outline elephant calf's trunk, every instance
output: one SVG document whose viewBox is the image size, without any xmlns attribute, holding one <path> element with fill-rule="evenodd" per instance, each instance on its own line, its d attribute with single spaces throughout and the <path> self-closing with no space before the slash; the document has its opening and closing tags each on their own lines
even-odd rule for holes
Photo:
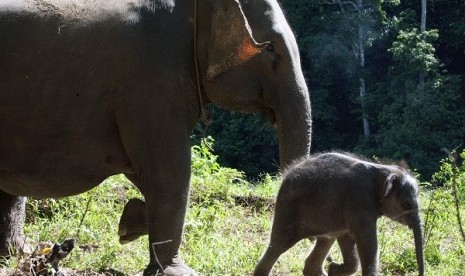
<svg viewBox="0 0 465 276">
<path fill-rule="evenodd" d="M 412 227 L 413 232 L 414 236 L 415 248 L 417 263 L 418 265 L 419 275 L 422 276 L 424 275 L 424 264 L 423 243 L 423 239 L 421 221 L 419 217 Z"/>
</svg>

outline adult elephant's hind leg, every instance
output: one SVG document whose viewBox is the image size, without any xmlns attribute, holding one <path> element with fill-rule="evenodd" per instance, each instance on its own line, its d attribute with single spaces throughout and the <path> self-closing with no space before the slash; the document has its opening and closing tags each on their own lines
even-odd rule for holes
<svg viewBox="0 0 465 276">
<path fill-rule="evenodd" d="M 26 241 L 23 231 L 25 215 L 25 210 L 26 198 L 24 197 L 13 196 L 2 191 L 0 191 L 0 257 L 8 256 L 16 252 L 25 253 L 31 253 L 32 249 L 30 245 Z M 11 253 L 11 249 L 15 250 Z"/>
</svg>

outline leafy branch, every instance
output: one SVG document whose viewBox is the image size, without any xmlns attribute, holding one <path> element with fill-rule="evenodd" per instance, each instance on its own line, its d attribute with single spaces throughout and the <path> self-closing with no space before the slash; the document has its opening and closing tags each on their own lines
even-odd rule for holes
<svg viewBox="0 0 465 276">
<path fill-rule="evenodd" d="M 449 158 L 452 166 L 452 176 L 451 180 L 452 188 L 452 194 L 453 194 L 456 211 L 456 215 L 460 232 L 463 240 L 465 243 L 465 233 L 464 229 L 462 225 L 462 221 L 461 217 L 460 208 L 457 189 L 458 184 L 457 183 L 457 178 L 459 174 L 459 170 L 457 164 L 457 155 L 455 150 L 449 154 Z"/>
</svg>

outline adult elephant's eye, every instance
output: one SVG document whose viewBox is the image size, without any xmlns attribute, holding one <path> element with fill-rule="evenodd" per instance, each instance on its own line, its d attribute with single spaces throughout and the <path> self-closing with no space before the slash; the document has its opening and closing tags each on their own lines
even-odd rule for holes
<svg viewBox="0 0 465 276">
<path fill-rule="evenodd" d="M 266 48 L 268 51 L 273 52 L 274 52 L 274 46 L 270 43 L 269 43 Z"/>
</svg>

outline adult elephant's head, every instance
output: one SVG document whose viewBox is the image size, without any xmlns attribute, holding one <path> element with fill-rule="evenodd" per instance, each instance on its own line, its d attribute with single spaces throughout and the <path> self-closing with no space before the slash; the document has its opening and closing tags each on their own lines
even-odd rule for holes
<svg viewBox="0 0 465 276">
<path fill-rule="evenodd" d="M 285 166 L 294 160 L 309 154 L 311 139 L 311 114 L 308 90 L 302 72 L 297 44 L 294 36 L 276 0 L 225 0 L 221 1 L 210 1 L 208 5 L 203 1 L 198 1 L 197 25 L 198 31 L 197 40 L 200 72 L 204 96 L 210 101 L 224 109 L 246 112 L 261 112 L 267 115 L 271 123 L 277 124 L 280 148 L 280 160 L 281 166 Z"/>
</svg>

